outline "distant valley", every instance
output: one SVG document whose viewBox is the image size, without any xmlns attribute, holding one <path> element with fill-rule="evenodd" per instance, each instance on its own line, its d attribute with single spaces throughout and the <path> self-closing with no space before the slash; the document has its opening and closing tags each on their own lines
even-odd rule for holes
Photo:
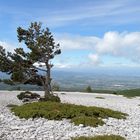
<svg viewBox="0 0 140 140">
<path fill-rule="evenodd" d="M 52 73 L 53 83 L 54 83 L 58 84 L 61 90 L 69 90 L 73 91 L 80 90 L 82 91 L 83 90 L 89 85 L 94 89 L 101 89 L 112 90 L 129 89 L 136 88 L 140 88 L 140 76 L 138 73 L 137 75 L 129 74 L 128 75 L 124 74 L 122 75 L 118 73 L 112 74 L 114 73 L 100 72 L 92 72 L 87 73 L 81 72 L 75 72 L 57 71 L 53 71 Z M 41 87 L 34 85 L 22 85 L 22 84 L 14 86 L 7 85 L 2 83 L 0 83 L 0 90 L 13 90 L 19 87 L 24 90 L 42 90 L 42 87 Z M 0 78 L 3 79 L 7 79 L 9 76 L 5 74 L 1 73 L 0 74 Z"/>
</svg>

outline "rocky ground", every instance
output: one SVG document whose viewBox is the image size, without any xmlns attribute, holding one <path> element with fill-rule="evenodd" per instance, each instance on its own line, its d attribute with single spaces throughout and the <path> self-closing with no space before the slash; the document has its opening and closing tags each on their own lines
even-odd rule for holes
<svg viewBox="0 0 140 140">
<path fill-rule="evenodd" d="M 126 120 L 120 120 L 111 118 L 104 120 L 106 123 L 105 125 L 97 127 L 97 128 L 90 127 L 76 126 L 70 123 L 70 120 L 55 121 L 51 121 L 41 118 L 33 120 L 31 119 L 27 120 L 23 119 L 19 119 L 18 117 L 14 116 L 6 106 L 8 104 L 21 104 L 21 103 L 16 97 L 16 95 L 20 93 L 16 91 L 0 91 L 0 140 L 70 140 L 72 136 L 73 137 L 78 136 L 90 136 L 108 134 L 113 134 L 120 135 L 124 137 L 128 140 L 140 140 L 140 97 L 135 98 L 131 99 L 120 96 L 104 94 L 85 93 L 73 92 L 62 92 L 66 94 L 57 93 L 60 97 L 62 102 L 74 103 L 75 104 L 80 104 L 88 106 L 96 106 L 108 108 L 120 111 L 129 114 L 129 115 Z M 95 97 L 103 97 L 106 99 L 100 99 Z M 37 92 L 42 95 L 43 93 L 41 92 Z"/>
</svg>

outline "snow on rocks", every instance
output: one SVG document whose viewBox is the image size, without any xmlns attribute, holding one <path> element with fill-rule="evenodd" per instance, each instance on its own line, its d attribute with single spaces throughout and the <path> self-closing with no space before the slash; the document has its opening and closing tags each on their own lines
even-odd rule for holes
<svg viewBox="0 0 140 140">
<path fill-rule="evenodd" d="M 126 120 L 121 119 L 121 120 L 116 119 L 112 118 L 106 119 L 103 120 L 107 123 L 105 125 L 94 128 L 92 127 L 83 127 L 83 125 L 75 126 L 74 124 L 70 123 L 70 120 L 63 119 L 62 121 L 58 121 L 43 119 L 45 118 L 31 119 L 26 120 L 24 119 L 20 119 L 16 116 L 14 116 L 6 106 L 8 104 L 21 104 L 21 103 L 16 97 L 16 95 L 20 93 L 17 91 L 0 91 L 0 140 L 56 140 L 70 140 L 72 136 L 73 137 L 78 136 L 90 136 L 108 134 L 113 134 L 120 135 L 124 137 L 128 140 L 139 140 L 140 136 L 140 106 L 138 106 L 140 103 L 140 99 L 139 97 L 131 99 L 130 99 L 120 96 L 104 94 L 89 93 L 71 92 L 65 92 L 65 94 L 58 93 L 62 101 L 62 102 L 66 102 L 75 104 L 79 104 L 89 106 L 96 106 L 108 108 L 120 111 L 129 114 L 129 115 Z M 104 99 L 97 99 L 96 96 L 100 96 L 106 98 Z M 36 92 L 42 96 L 43 92 Z"/>
</svg>

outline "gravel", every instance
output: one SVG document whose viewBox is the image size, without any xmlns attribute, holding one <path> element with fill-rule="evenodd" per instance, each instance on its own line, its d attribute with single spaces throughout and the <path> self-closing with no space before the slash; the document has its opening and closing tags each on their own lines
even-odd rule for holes
<svg viewBox="0 0 140 140">
<path fill-rule="evenodd" d="M 33 119 L 35 120 L 30 119 L 26 120 L 24 119 L 20 119 L 16 116 L 10 112 L 9 108 L 5 107 L 9 104 L 22 104 L 16 97 L 17 94 L 19 94 L 19 91 L 0 91 L 0 140 L 70 140 L 72 136 L 73 137 L 78 136 L 91 136 L 107 134 L 111 134 L 120 135 L 124 137 L 128 140 L 140 140 L 140 97 L 130 99 L 122 96 L 105 94 L 90 93 L 70 92 L 57 92 L 60 97 L 62 102 L 68 103 L 79 104 L 89 106 L 96 106 L 108 108 L 119 111 L 129 114 L 129 115 L 126 120 L 121 119 L 121 120 L 116 119 L 112 118 L 106 119 L 103 120 L 107 123 L 105 125 L 94 128 L 92 127 L 83 127 L 83 125 L 76 126 L 73 124 L 69 122 L 71 121 L 65 119 L 61 121 L 57 121 L 49 120 L 43 118 Z M 39 91 L 35 92 L 43 96 L 43 92 Z M 103 97 L 106 99 L 100 99 L 95 97 Z M 61 94 L 61 93 L 65 93 L 66 94 Z"/>
</svg>

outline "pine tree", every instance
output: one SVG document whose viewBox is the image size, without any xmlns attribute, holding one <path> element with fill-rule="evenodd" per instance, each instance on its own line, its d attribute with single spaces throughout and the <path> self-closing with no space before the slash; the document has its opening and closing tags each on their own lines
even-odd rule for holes
<svg viewBox="0 0 140 140">
<path fill-rule="evenodd" d="M 28 29 L 24 29 L 20 27 L 17 28 L 17 35 L 19 42 L 23 42 L 27 48 L 16 48 L 13 53 L 11 52 L 6 51 L 3 47 L 4 46 L 0 46 L 0 71 L 5 72 L 11 75 L 11 80 L 22 83 L 27 84 L 27 83 L 32 84 L 42 85 L 44 88 L 45 93 L 45 97 L 49 97 L 47 96 L 51 94 L 52 89 L 51 88 L 51 79 L 52 81 L 51 74 L 51 69 L 53 66 L 50 61 L 51 60 L 56 56 L 54 55 L 59 55 L 61 52 L 59 44 L 56 44 L 52 35 L 48 28 L 42 29 L 42 25 L 41 23 L 33 22 L 35 23 L 31 23 L 30 27 Z M 43 74 L 40 73 L 43 72 Z M 36 65 L 38 64 L 39 66 Z"/>
<path fill-rule="evenodd" d="M 86 88 L 86 92 L 92 93 L 90 92 L 92 92 L 92 88 L 89 86 L 87 87 Z"/>
</svg>

